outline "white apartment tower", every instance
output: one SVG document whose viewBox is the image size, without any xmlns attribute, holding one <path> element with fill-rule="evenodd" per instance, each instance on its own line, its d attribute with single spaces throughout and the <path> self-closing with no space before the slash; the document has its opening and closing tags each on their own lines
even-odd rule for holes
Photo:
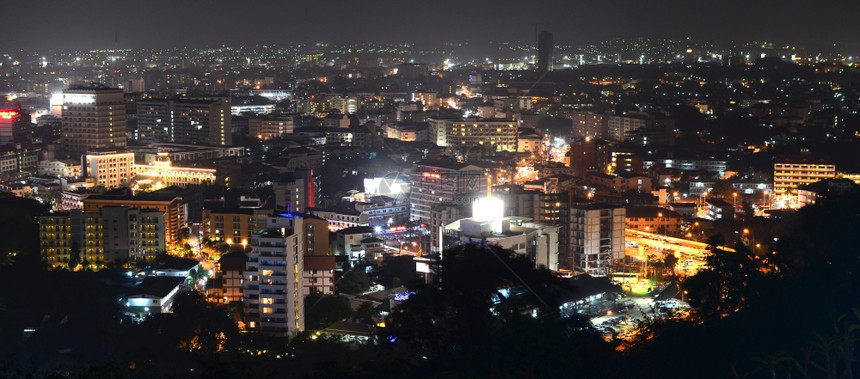
<svg viewBox="0 0 860 379">
<path fill-rule="evenodd" d="M 293 230 L 302 230 L 301 218 L 294 218 L 285 216 L 271 217 L 267 220 L 268 229 L 252 235 L 251 242 L 252 247 L 244 274 L 244 295 L 245 309 L 249 330 L 291 336 L 304 330 L 304 297 L 302 291 L 303 254 L 302 237 Z"/>
</svg>

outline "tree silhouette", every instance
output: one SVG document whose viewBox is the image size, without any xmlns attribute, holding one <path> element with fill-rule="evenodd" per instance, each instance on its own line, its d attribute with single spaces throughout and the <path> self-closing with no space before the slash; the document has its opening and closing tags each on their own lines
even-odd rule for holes
<svg viewBox="0 0 860 379">
<path fill-rule="evenodd" d="M 672 275 L 672 276 L 676 276 L 675 269 L 675 268 L 678 262 L 678 259 L 674 254 L 670 253 L 665 253 L 663 261 L 664 267 L 667 267 L 671 269 Z"/>
<path fill-rule="evenodd" d="M 742 244 L 737 244 L 735 248 L 736 252 L 730 252 L 716 247 L 723 244 L 721 237 L 717 236 L 709 239 L 710 253 L 706 259 L 706 267 L 684 283 L 684 288 L 689 294 L 688 301 L 705 319 L 711 319 L 724 317 L 737 311 L 754 299 L 759 295 L 765 278 L 766 264 L 763 260 L 753 255 L 751 251 Z"/>
<path fill-rule="evenodd" d="M 354 268 L 345 274 L 342 279 L 338 282 L 339 287 L 344 293 L 354 294 L 366 292 L 372 284 L 371 280 L 367 276 L 363 271 L 363 267 L 359 266 Z"/>
<path fill-rule="evenodd" d="M 528 258 L 494 246 L 463 245 L 445 251 L 439 278 L 426 287 L 420 288 L 392 313 L 386 321 L 384 351 L 393 361 L 389 369 L 396 370 L 420 367 L 425 376 L 498 376 L 504 373 L 516 373 L 521 376 L 575 376 L 582 373 L 582 364 L 593 355 L 602 357 L 607 344 L 600 342 L 587 323 L 580 323 L 578 319 L 563 320 L 558 312 L 563 284 L 546 270 L 534 270 L 534 264 Z M 586 354 L 579 350 L 586 343 L 592 350 Z M 429 375 L 425 370 L 435 370 Z"/>
<path fill-rule="evenodd" d="M 352 310 L 350 304 L 349 299 L 343 296 L 322 294 L 318 291 L 312 291 L 309 295 L 305 297 L 305 325 L 306 329 L 311 330 L 322 329 L 335 322 L 344 320 L 352 314 Z"/>
</svg>

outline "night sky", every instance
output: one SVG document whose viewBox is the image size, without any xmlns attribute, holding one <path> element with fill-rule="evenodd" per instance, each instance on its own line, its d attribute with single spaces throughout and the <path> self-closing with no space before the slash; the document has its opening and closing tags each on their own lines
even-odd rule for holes
<svg viewBox="0 0 860 379">
<path fill-rule="evenodd" d="M 860 51 L 860 23 L 855 20 L 860 13 L 860 0 L 710 0 L 638 0 L 567 1 L 563 0 L 491 1 L 438 0 L 434 1 L 344 0 L 254 0 L 234 1 L 212 0 L 148 0 L 144 1 L 68 0 L 20 0 L 6 7 L 0 50 L 20 49 L 35 50 L 50 48 L 114 48 L 114 32 L 118 35 L 117 47 L 122 48 L 258 44 L 316 40 L 339 42 L 367 41 L 433 43 L 442 42 L 533 41 L 535 27 L 552 31 L 558 43 L 584 44 L 619 37 L 683 37 L 720 42 L 765 40 L 817 46 L 838 43 L 849 50 Z"/>
</svg>

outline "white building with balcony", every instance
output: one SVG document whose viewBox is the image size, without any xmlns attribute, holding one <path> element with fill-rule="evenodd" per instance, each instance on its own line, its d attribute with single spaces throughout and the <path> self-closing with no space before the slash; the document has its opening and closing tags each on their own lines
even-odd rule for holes
<svg viewBox="0 0 860 379">
<path fill-rule="evenodd" d="M 252 249 L 248 256 L 244 277 L 244 294 L 245 310 L 249 330 L 282 335 L 293 335 L 304 330 L 304 296 L 302 286 L 303 260 L 302 236 L 292 231 L 301 229 L 301 218 L 280 218 L 284 219 L 269 224 L 270 228 L 253 234 L 251 240 Z M 293 227 L 285 227 L 286 224 L 293 224 Z M 282 226 L 276 228 L 273 224 Z"/>
</svg>

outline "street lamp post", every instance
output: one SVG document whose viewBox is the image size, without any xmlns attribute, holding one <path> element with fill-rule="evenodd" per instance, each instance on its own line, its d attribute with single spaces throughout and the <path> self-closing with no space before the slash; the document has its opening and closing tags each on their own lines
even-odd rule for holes
<svg viewBox="0 0 860 379">
<path fill-rule="evenodd" d="M 742 233 L 746 236 L 749 235 L 748 245 L 755 255 L 755 253 L 757 253 L 756 249 L 758 246 L 755 242 L 754 232 L 751 232 L 749 228 L 744 228 Z"/>
</svg>

